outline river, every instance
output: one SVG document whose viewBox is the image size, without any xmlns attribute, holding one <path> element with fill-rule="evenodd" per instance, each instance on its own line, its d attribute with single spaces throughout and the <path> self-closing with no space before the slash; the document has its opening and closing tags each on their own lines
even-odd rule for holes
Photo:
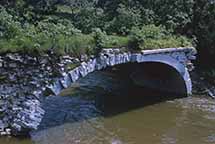
<svg viewBox="0 0 215 144">
<path fill-rule="evenodd" d="M 14 138 L 4 137 L 0 138 L 0 144 L 215 144 L 215 101 L 207 97 L 201 96 L 180 97 L 168 94 L 157 92 L 156 91 L 134 85 L 127 76 L 113 70 L 108 70 L 110 71 L 95 72 L 82 79 L 63 92 L 58 96 L 48 97 L 44 103 L 44 109 L 46 110 L 46 114 L 40 126 L 39 130 L 31 132 L 31 136 L 28 138 Z"/>
</svg>

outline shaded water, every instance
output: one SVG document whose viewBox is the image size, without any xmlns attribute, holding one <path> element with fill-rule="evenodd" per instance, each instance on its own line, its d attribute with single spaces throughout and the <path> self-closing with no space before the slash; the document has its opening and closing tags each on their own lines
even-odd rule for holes
<svg viewBox="0 0 215 144">
<path fill-rule="evenodd" d="M 71 88 L 66 90 L 59 96 L 47 98 L 44 104 L 47 113 L 41 125 L 39 130 L 31 133 L 31 138 L 27 139 L 4 138 L 0 138 L 0 144 L 215 144 L 215 101 L 211 99 L 201 96 L 195 96 L 184 98 L 180 98 L 174 95 L 162 94 L 153 90 L 135 86 L 130 79 L 126 76 L 113 71 L 109 72 L 96 72 L 88 76 L 72 86 Z"/>
</svg>

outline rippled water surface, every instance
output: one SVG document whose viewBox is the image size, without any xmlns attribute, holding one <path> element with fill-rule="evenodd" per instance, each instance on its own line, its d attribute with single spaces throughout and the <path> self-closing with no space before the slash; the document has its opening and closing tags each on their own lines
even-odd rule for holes
<svg viewBox="0 0 215 144">
<path fill-rule="evenodd" d="M 195 96 L 184 98 L 180 98 L 171 95 L 165 94 L 133 85 L 128 76 L 120 75 L 116 72 L 95 72 L 75 84 L 69 89 L 65 90 L 60 96 L 52 97 L 47 98 L 44 104 L 44 108 L 47 112 L 39 130 L 31 133 L 31 138 L 20 139 L 12 138 L 0 138 L 0 144 L 215 144 L 215 100 L 201 96 Z"/>
</svg>

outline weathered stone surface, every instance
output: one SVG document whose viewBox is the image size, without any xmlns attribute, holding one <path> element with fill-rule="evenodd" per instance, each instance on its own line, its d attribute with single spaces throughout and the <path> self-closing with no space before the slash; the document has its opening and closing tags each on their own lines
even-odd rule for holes
<svg viewBox="0 0 215 144">
<path fill-rule="evenodd" d="M 53 95 L 58 95 L 63 88 L 62 84 L 61 84 L 60 80 L 57 80 L 55 83 L 49 86 L 46 86 L 55 94 Z"/>
<path fill-rule="evenodd" d="M 100 70 L 106 68 L 108 65 L 107 66 L 108 62 L 107 63 L 108 59 L 108 56 L 106 55 L 101 54 L 98 58 L 96 58 L 97 63 L 96 64 L 96 70 Z"/>
<path fill-rule="evenodd" d="M 41 103 L 47 89 L 49 87 L 52 89 L 50 94 L 56 94 L 60 92 L 65 86 L 65 85 L 69 86 L 70 84 L 67 77 L 65 77 L 67 83 L 60 82 L 57 79 L 62 79 L 62 76 L 67 75 L 66 70 L 66 65 L 73 62 L 74 58 L 68 57 L 56 58 L 49 55 L 45 55 L 37 58 L 29 56 L 22 56 L 18 54 L 6 54 L 5 56 L 1 56 L 0 59 L 1 66 L 0 73 L 0 114 L 0 135 L 6 135 L 13 134 L 13 135 L 29 131 L 37 128 L 41 121 L 44 115 L 44 111 L 41 107 Z M 56 80 L 59 82 L 57 83 L 52 80 Z"/>
<path fill-rule="evenodd" d="M 75 69 L 69 72 L 72 82 L 74 82 L 78 80 L 80 76 L 79 68 L 75 68 Z"/>
<path fill-rule="evenodd" d="M 68 88 L 72 83 L 72 81 L 69 74 L 66 74 L 61 81 L 61 85 L 62 84 L 64 88 Z"/>
<path fill-rule="evenodd" d="M 80 66 L 79 67 L 79 72 L 81 76 L 81 77 L 85 77 L 88 73 L 88 69 L 87 66 L 88 66 L 86 62 L 82 62 Z"/>
<path fill-rule="evenodd" d="M 95 71 L 96 67 L 96 63 L 97 63 L 96 59 L 90 59 L 88 63 L 87 61 L 87 67 L 86 65 L 87 69 L 87 73 L 91 73 L 91 72 Z"/>
<path fill-rule="evenodd" d="M 0 57 L 0 68 L 3 67 L 3 61 Z"/>
<path fill-rule="evenodd" d="M 186 83 L 187 93 L 191 93 L 192 86 L 188 71 L 194 68 L 191 61 L 195 59 L 196 50 L 193 48 L 169 48 L 171 49 L 150 50 L 146 50 L 139 53 L 134 53 L 122 51 L 119 49 L 104 49 L 98 57 L 90 56 L 92 57 L 82 56 L 81 60 L 68 56 L 57 57 L 53 55 L 45 55 L 37 58 L 29 56 L 21 56 L 18 54 L 8 54 L 4 56 L 0 56 L 0 113 L 3 113 L 0 116 L 0 135 L 18 134 L 23 132 L 27 132 L 37 128 L 41 121 L 45 112 L 40 106 L 44 96 L 54 95 L 58 95 L 62 89 L 68 88 L 72 83 L 77 81 L 79 78 L 84 77 L 88 74 L 94 71 L 104 69 L 107 67 L 113 66 L 125 63 L 158 62 L 166 64 L 176 69 L 181 75 Z M 76 68 L 72 69 L 68 68 L 70 64 L 79 64 Z"/>
</svg>

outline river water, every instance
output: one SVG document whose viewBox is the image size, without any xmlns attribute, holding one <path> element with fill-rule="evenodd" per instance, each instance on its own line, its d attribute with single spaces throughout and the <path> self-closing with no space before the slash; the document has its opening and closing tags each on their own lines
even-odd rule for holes
<svg viewBox="0 0 215 144">
<path fill-rule="evenodd" d="M 110 71 L 95 72 L 87 76 L 87 77 L 72 85 L 72 87 L 64 91 L 60 96 L 48 97 L 44 103 L 44 109 L 46 110 L 46 114 L 39 129 L 39 130 L 31 132 L 31 138 L 12 138 L 4 137 L 0 138 L 0 144 L 215 144 L 215 101 L 207 97 L 201 96 L 181 97 L 163 93 L 134 85 L 128 76 L 113 70 L 108 70 Z"/>
</svg>

